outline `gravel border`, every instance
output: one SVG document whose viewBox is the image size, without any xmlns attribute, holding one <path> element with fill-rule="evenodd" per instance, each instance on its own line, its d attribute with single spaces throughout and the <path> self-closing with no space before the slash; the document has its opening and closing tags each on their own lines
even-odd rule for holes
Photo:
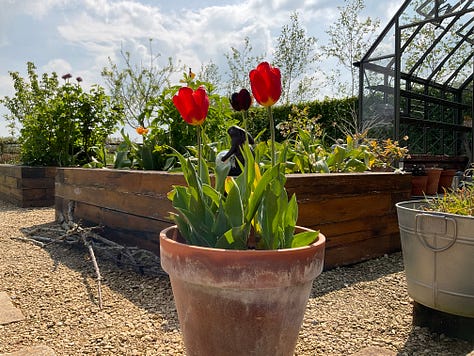
<svg viewBox="0 0 474 356">
<path fill-rule="evenodd" d="M 169 281 L 166 276 L 144 276 L 119 268 L 111 262 L 97 257 L 103 279 L 102 285 L 103 309 L 99 310 L 94 269 L 87 250 L 62 244 L 52 244 L 42 248 L 15 238 L 23 235 L 20 229 L 54 223 L 54 208 L 21 209 L 0 200 L 0 291 L 7 292 L 15 306 L 21 309 L 26 321 L 0 326 L 0 353 L 13 352 L 29 346 L 48 345 L 59 355 L 184 355 L 184 349 Z M 324 272 L 315 281 L 307 308 L 295 355 L 350 355 L 366 347 L 380 347 L 396 352 L 400 355 L 474 355 L 474 344 L 430 332 L 426 329 L 412 325 L 412 302 L 407 294 L 401 254 L 397 253 L 355 265 Z"/>
</svg>

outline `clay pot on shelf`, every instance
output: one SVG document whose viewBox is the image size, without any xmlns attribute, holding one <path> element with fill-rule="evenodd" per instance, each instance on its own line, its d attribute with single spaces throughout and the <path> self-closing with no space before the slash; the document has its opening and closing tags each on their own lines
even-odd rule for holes
<svg viewBox="0 0 474 356">
<path fill-rule="evenodd" d="M 452 187 L 453 178 L 456 173 L 456 169 L 444 169 L 441 173 L 439 180 L 438 187 L 438 193 L 444 193 L 444 192 Z"/>
<path fill-rule="evenodd" d="M 425 194 L 428 195 L 433 195 L 437 194 L 438 190 L 438 185 L 441 173 L 444 170 L 441 168 L 437 168 L 433 167 L 431 168 L 427 168 L 425 169 L 428 179 Z"/>
</svg>

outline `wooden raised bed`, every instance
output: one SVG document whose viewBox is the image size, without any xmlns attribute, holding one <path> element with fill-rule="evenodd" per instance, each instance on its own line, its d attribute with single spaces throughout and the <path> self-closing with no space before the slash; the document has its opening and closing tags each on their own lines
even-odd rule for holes
<svg viewBox="0 0 474 356">
<path fill-rule="evenodd" d="M 402 175 L 390 173 L 360 173 L 358 174 L 297 174 L 288 176 L 287 187 L 289 193 L 296 193 L 299 203 L 299 225 L 318 229 L 327 236 L 325 269 L 349 264 L 365 260 L 400 250 L 400 242 L 395 203 L 410 198 L 411 186 L 411 175 Z M 66 214 L 70 202 L 75 202 L 74 218 L 88 224 L 103 225 L 102 235 L 122 244 L 144 248 L 159 253 L 158 231 L 170 225 L 169 213 L 172 209 L 171 203 L 166 196 L 173 184 L 184 184 L 183 175 L 152 171 L 126 171 L 103 169 L 59 168 L 56 180 L 56 214 Z"/>
<path fill-rule="evenodd" d="M 20 207 L 44 207 L 54 205 L 56 167 L 37 167 L 2 164 L 0 166 L 0 199 L 10 202 Z"/>
</svg>

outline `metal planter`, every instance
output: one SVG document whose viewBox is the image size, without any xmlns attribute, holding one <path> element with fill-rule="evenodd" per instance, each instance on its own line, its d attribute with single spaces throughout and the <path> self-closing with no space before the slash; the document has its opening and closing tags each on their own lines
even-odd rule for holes
<svg viewBox="0 0 474 356">
<path fill-rule="evenodd" d="M 408 294 L 417 302 L 434 309 L 448 313 L 468 317 L 474 317 L 474 217 L 434 212 L 429 212 L 421 209 L 425 201 L 418 200 L 396 203 L 404 263 L 407 282 Z"/>
</svg>

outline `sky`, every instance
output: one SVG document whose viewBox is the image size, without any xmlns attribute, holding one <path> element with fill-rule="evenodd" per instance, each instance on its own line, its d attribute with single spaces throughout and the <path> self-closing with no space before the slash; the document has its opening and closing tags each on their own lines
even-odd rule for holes
<svg viewBox="0 0 474 356">
<path fill-rule="evenodd" d="M 36 65 L 38 73 L 50 73 L 54 71 L 60 76 L 67 73 L 82 77 L 84 88 L 94 84 L 105 85 L 100 73 L 109 62 L 109 58 L 115 63 L 120 63 L 120 49 L 126 49 L 136 58 L 147 58 L 150 38 L 153 40 L 153 50 L 159 53 L 163 60 L 169 57 L 189 67 L 198 69 L 211 61 L 223 70 L 227 67 L 224 54 L 230 52 L 231 47 L 241 48 L 244 38 L 249 37 L 256 52 L 271 55 L 274 45 L 282 27 L 290 21 L 290 14 L 297 11 L 302 25 L 310 36 L 316 37 L 320 45 L 327 41 L 326 31 L 339 15 L 338 7 L 344 6 L 344 0 L 224 0 L 218 1 L 196 0 L 0 0 L 0 97 L 13 94 L 12 82 L 8 72 L 16 71 L 25 76 L 27 62 L 31 60 Z M 364 0 L 365 8 L 363 15 L 381 19 L 380 32 L 402 4 L 404 0 Z M 6 111 L 0 103 L 0 137 L 8 136 L 4 115 Z"/>
</svg>

